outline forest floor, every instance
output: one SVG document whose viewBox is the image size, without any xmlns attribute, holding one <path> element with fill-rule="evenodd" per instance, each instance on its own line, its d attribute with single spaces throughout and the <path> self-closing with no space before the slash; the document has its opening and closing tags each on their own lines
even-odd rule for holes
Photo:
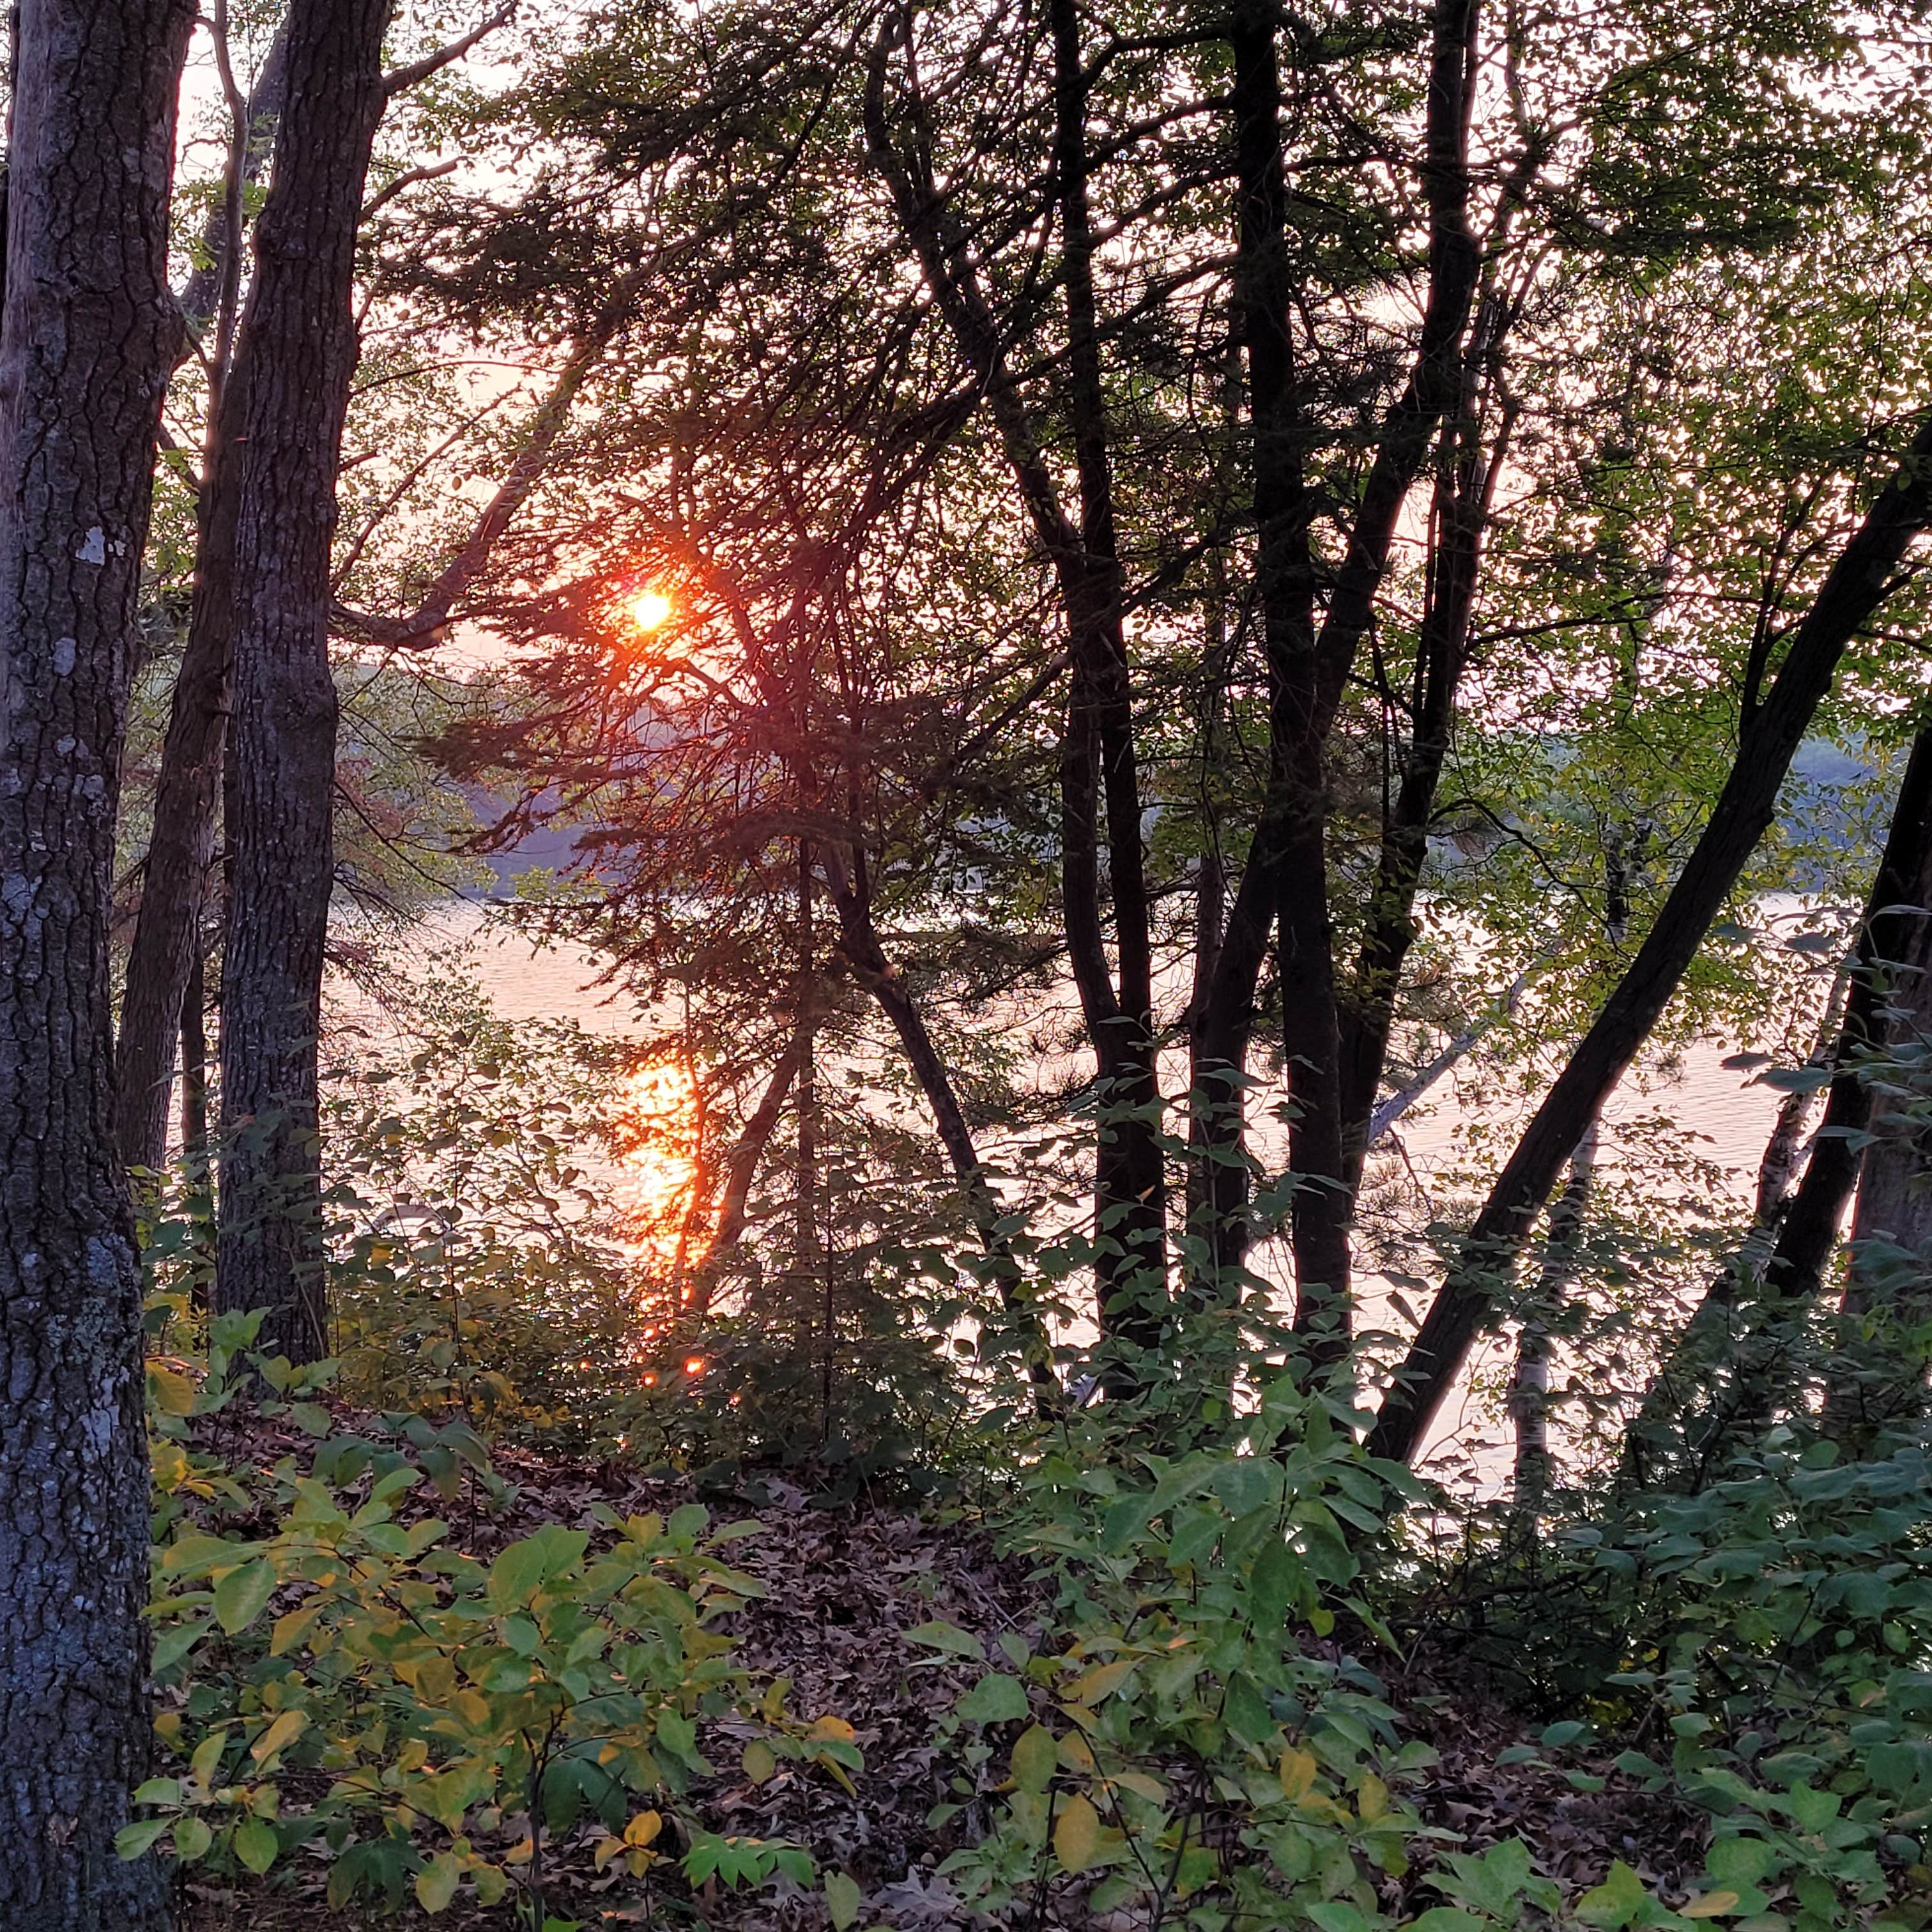
<svg viewBox="0 0 1932 1932">
<path fill-rule="evenodd" d="M 971 1922 L 937 1868 L 975 1822 L 970 1807 L 937 1834 L 925 1822 L 934 1807 L 958 1797 L 934 1734 L 940 1718 L 981 1671 L 964 1661 L 935 1664 L 902 1634 L 935 1618 L 994 1637 L 1036 1626 L 1040 1598 L 1022 1563 L 999 1556 L 986 1533 L 882 1505 L 818 1508 L 794 1484 L 767 1475 L 750 1497 L 724 1500 L 727 1517 L 756 1516 L 764 1533 L 734 1546 L 733 1564 L 760 1580 L 767 1594 L 721 1626 L 736 1636 L 737 1659 L 758 1678 L 789 1678 L 788 1708 L 807 1720 L 830 1713 L 850 1724 L 866 1762 L 849 1793 L 819 1769 L 784 1762 L 761 1785 L 734 1769 L 750 1726 L 714 1725 L 705 1748 L 721 1772 L 693 1795 L 710 1829 L 734 1835 L 790 1840 L 808 1849 L 820 1870 L 843 1869 L 864 1891 L 858 1927 L 928 1932 Z M 1600 1881 L 1612 1859 L 1622 1858 L 1646 1880 L 1678 1888 L 1700 1868 L 1703 1819 L 1643 1792 L 1601 1753 L 1566 1751 L 1564 1768 L 1603 1781 L 1600 1791 L 1580 1790 L 1548 1762 L 1496 1761 L 1536 1738 L 1538 1726 L 1435 1671 L 1426 1681 L 1386 1656 L 1375 1660 L 1410 1729 L 1440 1752 L 1440 1764 L 1411 1796 L 1427 1824 L 1455 1833 L 1469 1851 L 1514 1835 L 1529 1846 L 1538 1869 L 1572 1892 Z M 761 1891 L 652 1898 L 619 1867 L 599 1876 L 592 1856 L 603 1830 L 593 1822 L 559 1836 L 547 1852 L 550 1912 L 586 1927 L 704 1925 L 728 1932 L 800 1932 L 827 1924 L 824 1898 L 778 1880 Z M 190 1883 L 182 1904 L 183 1932 L 345 1932 L 379 1923 L 478 1932 L 512 1923 L 508 1904 L 486 1910 L 464 1900 L 433 1921 L 411 1903 L 398 1914 L 329 1911 L 321 1900 L 327 1862 L 318 1848 L 261 1881 Z M 479 1557 L 550 1522 L 594 1530 L 594 1506 L 665 1513 L 694 1498 L 689 1485 L 646 1478 L 621 1465 L 572 1463 L 500 1450 L 496 1466 L 518 1489 L 513 1505 L 465 1527 L 465 1544 Z M 1440 1902 L 1418 1889 L 1408 1911 Z M 272 1456 L 296 1445 L 260 1444 Z"/>
</svg>

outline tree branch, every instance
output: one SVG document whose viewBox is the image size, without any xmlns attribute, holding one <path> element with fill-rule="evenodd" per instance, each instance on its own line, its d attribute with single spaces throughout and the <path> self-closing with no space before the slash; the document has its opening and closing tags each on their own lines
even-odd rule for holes
<svg viewBox="0 0 1932 1932">
<path fill-rule="evenodd" d="M 392 97 L 414 86 L 464 56 L 484 38 L 513 20 L 516 11 L 515 0 L 510 0 L 495 14 L 467 34 L 416 60 L 385 74 L 382 82 L 385 93 Z"/>
</svg>

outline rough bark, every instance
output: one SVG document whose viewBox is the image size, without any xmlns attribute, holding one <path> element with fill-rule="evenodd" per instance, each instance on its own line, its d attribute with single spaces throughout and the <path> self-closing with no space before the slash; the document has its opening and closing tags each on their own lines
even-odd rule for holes
<svg viewBox="0 0 1932 1932">
<path fill-rule="evenodd" d="M 150 1860 L 123 1864 L 112 1849 L 148 1750 L 146 1626 L 148 1510 L 139 1279 L 127 1186 L 114 1150 L 108 935 L 114 831 L 129 667 L 161 398 L 179 329 L 165 273 L 176 90 L 192 10 L 179 0 L 24 0 L 16 14 L 4 311 L 0 314 L 0 1919 L 11 1932 L 146 1932 L 168 1922 L 162 1875 Z"/>
<path fill-rule="evenodd" d="M 355 244 L 371 146 L 386 98 L 380 58 L 387 0 L 298 0 L 290 17 L 285 102 L 275 143 L 271 192 L 256 231 L 256 273 L 243 326 L 250 360 L 235 557 L 234 736 L 230 887 L 220 1006 L 223 1141 L 215 1305 L 222 1310 L 269 1309 L 265 1343 L 302 1361 L 326 1351 L 316 1076 L 323 947 L 332 878 L 331 822 L 337 704 L 326 648 L 336 467 L 358 338 L 351 301 Z"/>
<path fill-rule="evenodd" d="M 1772 819 L 1779 788 L 1846 646 L 1880 604 L 1909 547 L 1932 518 L 1932 423 L 1915 435 L 1906 456 L 1834 566 L 1795 634 L 1768 694 L 1742 723 L 1737 758 L 1706 828 L 1637 954 L 1545 1098 L 1492 1189 L 1386 1396 L 1370 1439 L 1375 1453 L 1405 1461 L 1412 1456 L 1509 1277 L 1525 1238 L 1569 1154 L 1657 1021 Z"/>
</svg>

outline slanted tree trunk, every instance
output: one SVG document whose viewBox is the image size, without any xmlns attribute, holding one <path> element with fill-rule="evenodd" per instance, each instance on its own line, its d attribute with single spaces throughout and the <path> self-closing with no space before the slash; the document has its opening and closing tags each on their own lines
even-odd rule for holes
<svg viewBox="0 0 1932 1932">
<path fill-rule="evenodd" d="M 681 1286 L 683 1310 L 701 1319 L 708 1313 L 719 1273 L 732 1254 L 744 1229 L 752 1186 L 802 1064 L 807 1041 L 806 1028 L 795 1024 L 792 1036 L 768 1080 L 759 1103 L 724 1162 L 722 1190 L 718 1198 L 716 1222 L 701 1260 Z"/>
<path fill-rule="evenodd" d="M 161 399 L 178 328 L 165 276 L 176 86 L 193 10 L 182 0 L 21 0 L 13 79 L 4 309 L 0 309 L 0 1922 L 11 1932 L 154 1932 L 169 1922 L 163 1874 L 151 1860 L 122 1864 L 112 1846 L 147 1759 L 148 1474 L 143 1423 L 140 1289 L 130 1202 L 113 1143 L 109 926 L 116 814 L 133 636 Z"/>
<path fill-rule="evenodd" d="M 1802 1321 L 1820 1290 L 1859 1174 L 1874 1101 L 1868 1063 L 1887 1043 L 1888 974 L 1914 942 L 1910 908 L 1932 896 L 1932 731 L 1915 738 L 1848 968 L 1842 1014 L 1831 1046 L 1815 1050 L 1812 1059 L 1832 1069 L 1826 1104 L 1797 1186 L 1790 1186 L 1794 1140 L 1806 1096 L 1794 1092 L 1782 1106 L 1762 1165 L 1754 1226 L 1738 1252 L 1712 1282 L 1655 1378 L 1628 1432 L 1624 1462 L 1634 1481 L 1654 1484 L 1681 1463 L 1684 1484 L 1694 1493 L 1740 1433 L 1766 1420 L 1790 1349 L 1792 1322 Z"/>
<path fill-rule="evenodd" d="M 1406 1461 L 1412 1457 L 1513 1271 L 1516 1256 L 1562 1165 L 1660 1016 L 1771 820 L 1789 764 L 1832 681 L 1844 650 L 1880 604 L 1908 548 L 1932 518 L 1932 422 L 1918 430 L 1901 464 L 1830 572 L 1794 637 L 1768 694 L 1743 720 L 1738 755 L 1706 828 L 1637 953 L 1526 1128 L 1465 1240 L 1385 1398 L 1370 1440 L 1373 1453 Z"/>
<path fill-rule="evenodd" d="M 1060 1392 L 1048 1340 L 1035 1308 L 1022 1292 L 1022 1270 L 1001 1224 L 1002 1208 L 985 1172 L 953 1082 L 902 973 L 888 959 L 873 920 L 862 850 L 854 845 L 855 873 L 849 874 L 834 851 L 826 853 L 828 888 L 841 923 L 841 948 L 854 973 L 892 1024 L 908 1064 L 932 1114 L 958 1186 L 980 1239 L 1003 1310 L 1016 1323 L 1041 1414 L 1057 1412 Z"/>
<path fill-rule="evenodd" d="M 271 192 L 256 230 L 256 274 L 242 326 L 249 360 L 234 566 L 234 706 L 230 898 L 221 997 L 222 1157 L 215 1305 L 223 1310 L 269 1309 L 263 1341 L 299 1362 L 326 1352 L 316 1082 L 323 949 L 332 880 L 332 821 L 337 705 L 328 655 L 330 557 L 340 437 L 358 343 L 351 301 L 355 245 L 370 152 L 386 97 L 380 58 L 388 0 L 298 0 L 290 16 L 285 100 L 275 144 Z"/>
</svg>

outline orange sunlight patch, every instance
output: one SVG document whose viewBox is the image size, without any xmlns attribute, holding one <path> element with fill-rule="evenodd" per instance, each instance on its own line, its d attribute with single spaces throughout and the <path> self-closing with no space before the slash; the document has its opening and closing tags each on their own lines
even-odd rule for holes
<svg viewBox="0 0 1932 1932">
<path fill-rule="evenodd" d="M 668 1056 L 640 1066 L 628 1080 L 619 1115 L 620 1155 L 628 1178 L 628 1202 L 634 1218 L 636 1241 L 643 1253 L 669 1275 L 681 1264 L 698 1180 L 700 1112 L 698 1082 L 689 1067 L 676 1056 Z"/>
</svg>

